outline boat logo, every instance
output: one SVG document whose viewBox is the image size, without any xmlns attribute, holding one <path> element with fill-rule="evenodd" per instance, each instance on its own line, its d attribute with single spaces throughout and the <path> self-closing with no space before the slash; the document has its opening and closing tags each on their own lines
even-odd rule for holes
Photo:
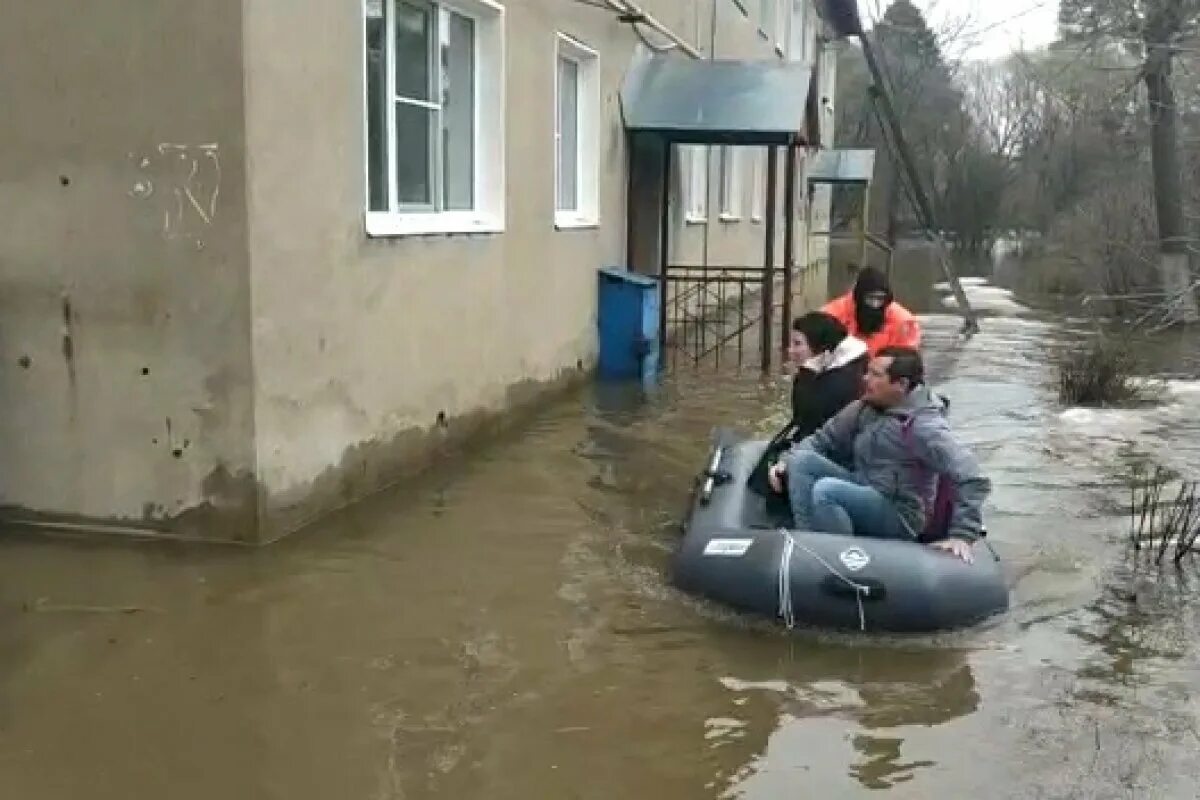
<svg viewBox="0 0 1200 800">
<path fill-rule="evenodd" d="M 850 547 L 840 553 L 839 558 L 845 567 L 853 572 L 858 572 L 867 566 L 871 560 L 869 555 L 862 549 L 858 547 Z"/>
<path fill-rule="evenodd" d="M 703 552 L 705 556 L 740 557 L 744 555 L 756 540 L 752 539 L 712 539 L 706 545 Z"/>
</svg>

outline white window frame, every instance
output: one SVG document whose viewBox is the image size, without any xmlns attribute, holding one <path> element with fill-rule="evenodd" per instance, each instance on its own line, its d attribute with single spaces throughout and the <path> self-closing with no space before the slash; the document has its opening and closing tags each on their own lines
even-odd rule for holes
<svg viewBox="0 0 1200 800">
<path fill-rule="evenodd" d="M 720 211 L 719 220 L 726 222 L 741 221 L 743 214 L 743 198 L 742 165 L 748 152 L 747 148 L 726 145 L 721 147 L 721 178 L 719 204 Z"/>
<path fill-rule="evenodd" d="M 471 19 L 474 24 L 473 173 L 474 208 L 469 210 L 403 210 L 397 201 L 396 172 L 397 138 L 395 128 L 395 53 L 394 36 L 395 6 L 403 0 L 362 0 L 363 140 L 365 231 L 371 237 L 503 232 L 505 225 L 505 9 L 493 0 L 423 0 L 423 4 L 431 6 L 442 20 L 446 12 L 453 12 Z M 389 211 L 370 211 L 370 158 L 367 145 L 370 125 L 368 92 L 366 22 L 368 6 L 383 3 L 388 30 L 386 34 L 386 77 L 388 157 L 386 167 L 388 185 Z"/>
<path fill-rule="evenodd" d="M 551 105 L 554 111 L 554 177 L 553 192 L 555 207 L 555 227 L 559 229 L 591 228 L 599 226 L 599 179 L 601 102 L 600 65 L 598 52 L 569 35 L 559 32 L 556 39 L 553 67 L 554 82 L 554 99 Z M 559 126 L 559 59 L 568 59 L 577 65 L 577 116 L 576 209 L 558 208 L 558 197 L 561 137 Z"/>
<path fill-rule="evenodd" d="M 709 148 L 705 145 L 678 145 L 679 162 L 683 168 L 684 186 L 684 218 L 687 223 L 696 224 L 707 223 L 708 214 L 709 168 Z"/>
</svg>

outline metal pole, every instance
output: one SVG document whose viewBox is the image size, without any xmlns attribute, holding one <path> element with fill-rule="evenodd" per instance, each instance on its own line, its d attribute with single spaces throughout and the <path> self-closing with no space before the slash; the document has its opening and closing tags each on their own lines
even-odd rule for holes
<svg viewBox="0 0 1200 800">
<path fill-rule="evenodd" d="M 867 266 L 868 262 L 868 236 L 870 216 L 870 182 L 864 185 L 862 200 L 862 212 L 860 236 L 861 240 L 861 262 L 863 266 Z"/>
<path fill-rule="evenodd" d="M 767 172 L 767 195 L 764 212 L 766 217 L 761 326 L 762 370 L 764 374 L 770 373 L 772 358 L 772 337 L 771 333 L 774 283 L 774 257 L 776 226 L 777 188 L 777 148 L 771 145 L 768 149 Z"/>
<path fill-rule="evenodd" d="M 663 145 L 660 208 L 660 267 L 659 271 L 660 289 L 659 332 L 660 364 L 665 365 L 667 348 L 667 317 L 669 253 L 671 165 L 672 144 L 669 139 Z"/>
<path fill-rule="evenodd" d="M 638 133 L 631 133 L 626 140 L 627 151 L 626 160 L 627 179 L 626 186 L 626 269 L 634 270 L 634 243 L 635 235 L 633 207 L 633 200 L 635 193 L 634 169 L 638 139 Z"/>
<path fill-rule="evenodd" d="M 786 362 L 789 342 L 789 329 L 791 324 L 793 311 L 793 275 L 795 263 L 794 243 L 795 235 L 797 163 L 798 148 L 790 144 L 786 150 L 787 156 L 785 198 L 785 220 L 783 302 L 781 326 L 781 363 Z"/>
<path fill-rule="evenodd" d="M 937 228 L 932 208 L 916 169 L 911 151 L 901 129 L 877 60 L 868 36 L 860 30 L 857 34 L 860 41 L 866 62 L 873 79 L 872 96 L 881 112 L 896 149 L 900 161 L 911 188 L 916 211 L 929 239 L 942 248 L 943 256 L 939 259 L 945 276 L 950 284 L 965 320 L 964 332 L 974 333 L 979 331 L 978 320 L 957 277 L 944 254 L 945 247 Z"/>
</svg>

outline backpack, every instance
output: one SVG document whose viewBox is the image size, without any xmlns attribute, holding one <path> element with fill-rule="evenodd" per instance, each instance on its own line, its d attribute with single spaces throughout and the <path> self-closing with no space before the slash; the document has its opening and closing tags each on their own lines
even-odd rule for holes
<svg viewBox="0 0 1200 800">
<path fill-rule="evenodd" d="M 933 501 L 930 505 L 922 498 L 925 516 L 925 527 L 918 535 L 918 541 L 924 545 L 947 538 L 957 496 L 956 487 L 948 475 L 937 473 L 935 481 L 935 489 Z M 904 445 L 909 454 L 917 464 L 918 481 L 919 485 L 924 485 L 928 478 L 927 470 L 917 457 L 912 435 L 912 429 L 915 419 L 914 415 L 908 417 L 902 424 L 901 428 Z"/>
</svg>

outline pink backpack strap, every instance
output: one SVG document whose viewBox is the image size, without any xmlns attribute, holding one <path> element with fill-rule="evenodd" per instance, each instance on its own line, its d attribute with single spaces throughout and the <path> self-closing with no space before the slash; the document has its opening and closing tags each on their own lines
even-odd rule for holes
<svg viewBox="0 0 1200 800">
<path fill-rule="evenodd" d="M 906 450 L 915 465 L 918 486 L 924 487 L 928 483 L 929 472 L 917 454 L 912 431 L 916 418 L 915 414 L 905 418 L 901 425 L 901 435 Z M 934 510 L 930 508 L 925 497 L 921 495 L 920 500 L 928 523 Z"/>
</svg>

